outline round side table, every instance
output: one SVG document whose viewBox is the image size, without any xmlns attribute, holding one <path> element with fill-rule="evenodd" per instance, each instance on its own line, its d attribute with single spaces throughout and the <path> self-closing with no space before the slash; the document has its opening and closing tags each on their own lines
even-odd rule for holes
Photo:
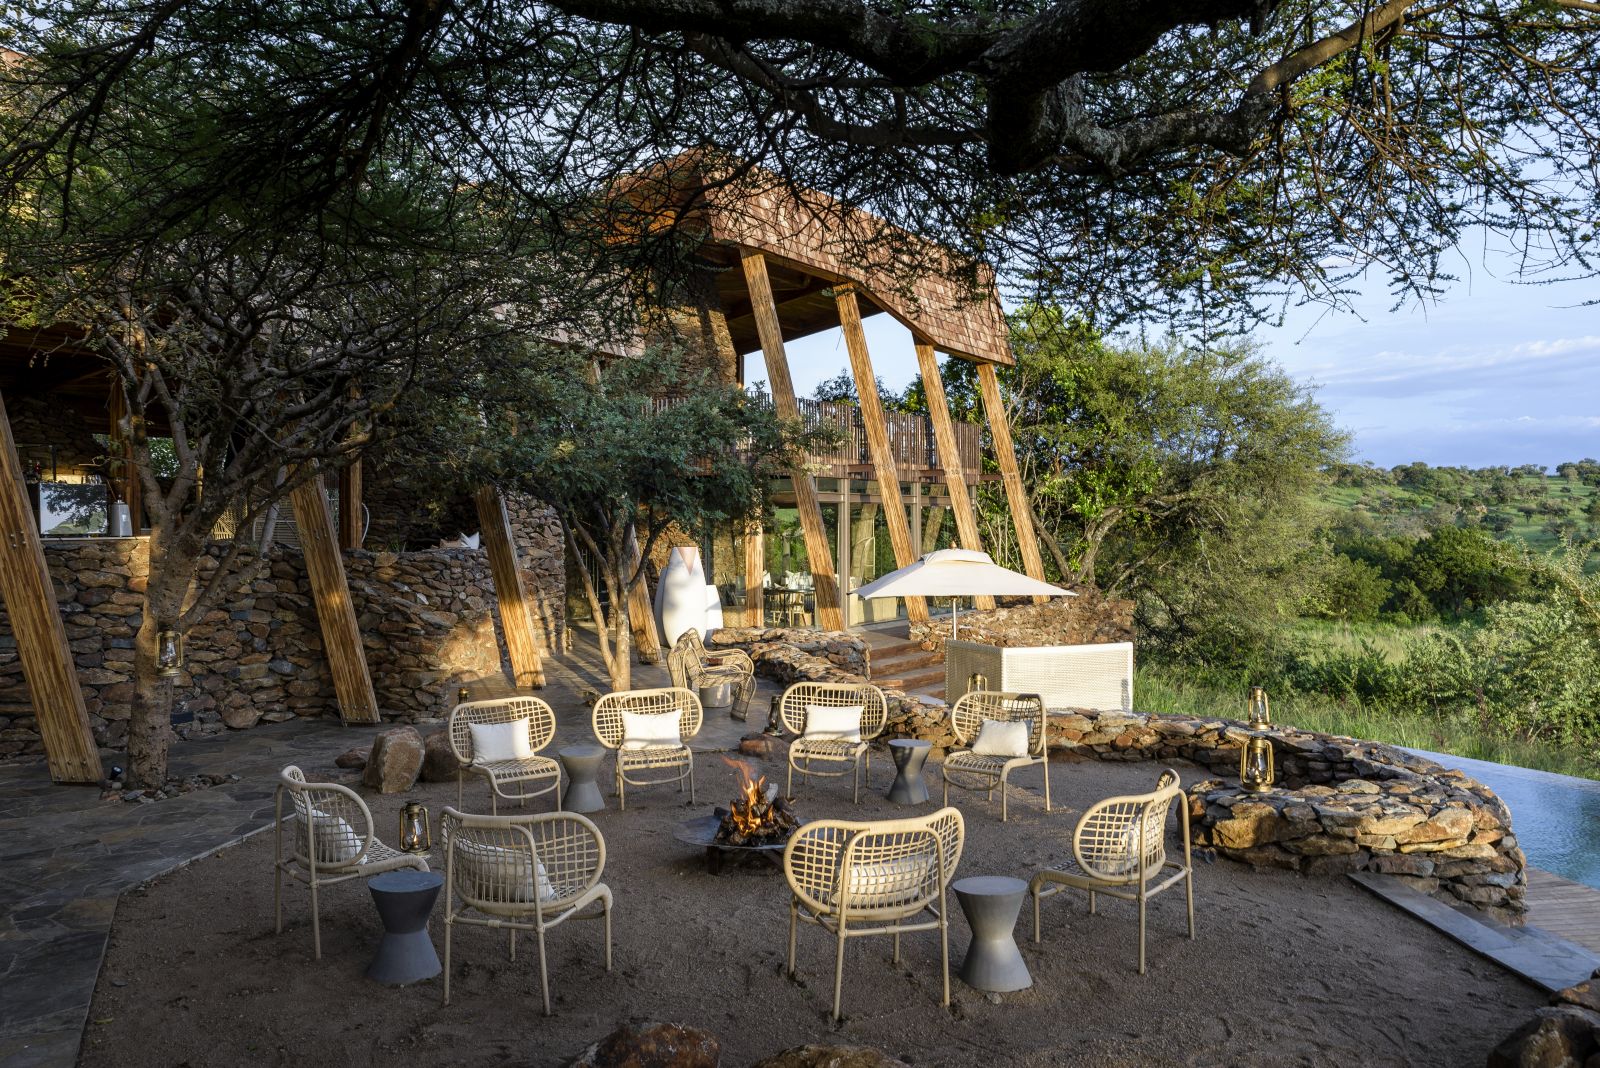
<svg viewBox="0 0 1600 1068">
<path fill-rule="evenodd" d="M 381 874 L 369 880 L 368 885 L 385 931 L 375 956 L 366 973 L 369 978 L 389 985 L 406 985 L 439 975 L 442 968 L 427 929 L 428 919 L 444 880 L 439 873 L 410 870 L 399 870 Z"/>
<path fill-rule="evenodd" d="M 1025 989 L 1032 985 L 1032 979 L 1014 939 L 1013 932 L 1028 886 L 1023 880 L 1000 876 L 981 876 L 961 879 L 951 884 L 972 931 L 972 940 L 958 976 L 974 989 L 995 992 L 1007 992 Z"/>
<path fill-rule="evenodd" d="M 605 747 L 592 744 L 565 746 L 557 751 L 568 778 L 568 786 L 562 801 L 562 809 L 573 812 L 588 813 L 603 810 L 607 806 L 597 781 L 599 767 L 606 753 Z"/>
<path fill-rule="evenodd" d="M 922 777 L 922 771 L 931 750 L 931 743 L 925 740 L 905 739 L 893 739 L 887 742 L 896 767 L 896 776 L 887 794 L 888 800 L 900 804 L 914 804 L 926 802 L 930 799 L 929 791 Z"/>
</svg>

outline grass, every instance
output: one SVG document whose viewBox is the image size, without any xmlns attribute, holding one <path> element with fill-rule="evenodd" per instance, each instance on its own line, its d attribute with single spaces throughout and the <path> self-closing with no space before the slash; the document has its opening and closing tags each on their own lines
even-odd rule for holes
<svg viewBox="0 0 1600 1068">
<path fill-rule="evenodd" d="M 1289 693 L 1272 697 L 1273 721 L 1313 731 L 1351 737 L 1586 778 L 1600 779 L 1600 762 L 1594 754 L 1567 747 L 1487 733 L 1467 719 L 1441 720 L 1422 715 L 1408 715 L 1336 701 L 1326 697 Z M 1244 693 L 1183 680 L 1180 668 L 1140 666 L 1134 686 L 1140 711 L 1244 719 Z"/>
</svg>

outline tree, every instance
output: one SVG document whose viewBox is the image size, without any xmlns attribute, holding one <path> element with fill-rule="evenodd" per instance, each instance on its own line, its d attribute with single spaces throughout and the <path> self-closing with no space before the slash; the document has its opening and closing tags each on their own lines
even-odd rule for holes
<svg viewBox="0 0 1600 1068">
<path fill-rule="evenodd" d="M 167 197 L 114 239 L 151 242 L 220 206 L 260 205 L 228 223 L 239 236 L 285 201 L 331 205 L 382 159 L 407 159 L 513 192 L 530 216 L 573 240 L 599 240 L 638 207 L 616 179 L 702 144 L 962 249 L 1003 263 L 1010 283 L 1108 323 L 1192 314 L 1204 330 L 1258 318 L 1289 297 L 1339 302 L 1352 275 L 1376 264 L 1402 297 L 1432 297 L 1449 282 L 1441 257 L 1477 224 L 1509 237 L 1527 278 L 1590 273 L 1600 106 L 1600 14 L 1591 0 L 1387 1 L 1236 0 L 877 4 L 862 0 L 554 0 L 521 6 L 472 0 L 391 8 L 340 0 L 265 7 L 250 0 L 181 5 L 138 0 L 23 0 L 2 43 L 42 62 L 15 66 L 45 94 L 0 161 L 15 190 L 47 161 L 76 173 L 92 145 L 181 138 L 190 150 L 147 176 Z M 113 120 L 134 84 L 159 87 L 165 106 L 136 126 Z M 596 188 L 617 191 L 607 204 L 592 203 Z"/>
<path fill-rule="evenodd" d="M 1417 543 L 1412 555 L 1411 570 L 1416 583 L 1430 598 L 1440 612 L 1459 615 L 1495 602 L 1510 599 L 1527 587 L 1527 571 L 1517 565 L 1512 553 L 1480 530 L 1444 526 L 1435 530 Z"/>
</svg>

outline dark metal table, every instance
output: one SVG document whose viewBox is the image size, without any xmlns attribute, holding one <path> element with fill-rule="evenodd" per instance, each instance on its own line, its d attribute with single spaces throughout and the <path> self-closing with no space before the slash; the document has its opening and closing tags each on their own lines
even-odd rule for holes
<svg viewBox="0 0 1600 1068">
<path fill-rule="evenodd" d="M 558 750 L 558 756 L 568 778 L 568 786 L 562 801 L 562 808 L 568 812 L 588 813 L 603 810 L 607 806 L 597 780 L 599 767 L 606 753 L 605 747 L 592 744 L 582 744 L 563 747 Z"/>
<path fill-rule="evenodd" d="M 428 919 L 444 880 L 439 873 L 410 870 L 400 870 L 381 874 L 369 880 L 368 886 L 386 933 L 366 974 L 370 978 L 389 985 L 406 985 L 438 975 L 443 970 L 427 929 Z"/>
<path fill-rule="evenodd" d="M 925 740 L 905 739 L 893 739 L 887 742 L 896 767 L 896 775 L 887 795 L 890 801 L 900 804 L 917 804 L 927 802 L 930 798 L 929 790 L 922 776 L 922 771 L 931 750 L 931 743 Z"/>
<path fill-rule="evenodd" d="M 972 931 L 972 940 L 959 974 L 961 979 L 976 990 L 1006 992 L 1027 989 L 1033 982 L 1012 934 L 1029 885 L 1024 880 L 1001 876 L 980 876 L 961 879 L 951 884 Z"/>
</svg>

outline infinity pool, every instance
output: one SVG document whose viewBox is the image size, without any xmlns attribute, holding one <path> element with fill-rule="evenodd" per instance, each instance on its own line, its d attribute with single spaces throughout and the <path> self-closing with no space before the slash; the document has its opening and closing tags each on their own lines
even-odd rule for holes
<svg viewBox="0 0 1600 1068">
<path fill-rule="evenodd" d="M 1493 789 L 1512 811 L 1514 830 L 1530 864 L 1600 890 L 1600 782 L 1433 752 L 1410 750 L 1448 767 L 1459 769 Z"/>
</svg>

